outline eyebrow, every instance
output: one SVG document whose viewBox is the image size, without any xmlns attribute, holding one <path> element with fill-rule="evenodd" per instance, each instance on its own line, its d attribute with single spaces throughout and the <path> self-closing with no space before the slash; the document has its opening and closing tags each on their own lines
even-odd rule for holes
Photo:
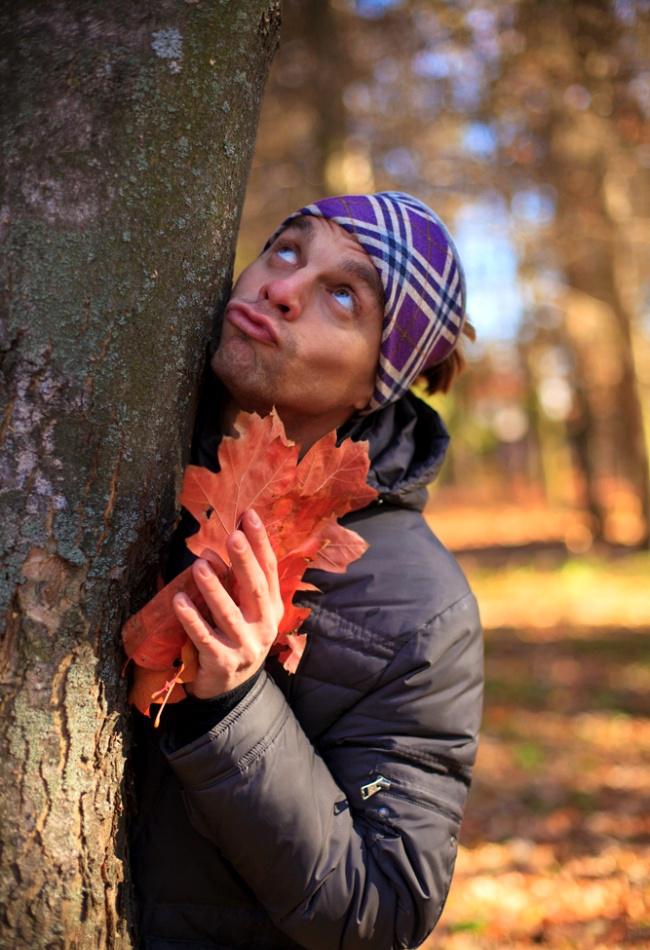
<svg viewBox="0 0 650 950">
<path fill-rule="evenodd" d="M 310 218 L 306 216 L 302 216 L 292 220 L 289 222 L 279 231 L 274 240 L 275 240 L 288 231 L 293 230 L 297 230 L 303 233 L 308 240 L 313 236 L 313 224 Z"/>
<path fill-rule="evenodd" d="M 367 287 L 375 299 L 382 313 L 385 307 L 385 294 L 379 273 L 373 265 L 365 265 L 359 261 L 351 259 L 345 259 L 338 267 L 342 272 L 355 277 Z M 313 222 L 309 216 L 301 216 L 289 222 L 277 236 L 294 229 L 303 233 L 308 241 L 313 237 Z"/>
<path fill-rule="evenodd" d="M 383 286 L 378 272 L 373 265 L 367 266 L 360 262 L 352 259 L 347 259 L 342 262 L 340 266 L 341 271 L 356 277 L 359 280 L 369 289 L 375 298 L 382 312 L 383 312 L 385 304 L 385 296 Z"/>
</svg>

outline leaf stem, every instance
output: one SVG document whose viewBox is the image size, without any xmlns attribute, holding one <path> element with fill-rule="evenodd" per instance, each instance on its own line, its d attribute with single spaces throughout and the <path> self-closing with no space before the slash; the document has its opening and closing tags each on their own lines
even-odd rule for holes
<svg viewBox="0 0 650 950">
<path fill-rule="evenodd" d="M 154 722 L 154 728 L 158 728 L 160 723 L 161 714 L 172 692 L 185 668 L 185 664 L 182 662 L 175 677 L 150 696 L 153 701 L 164 692 L 164 697 Z"/>
</svg>

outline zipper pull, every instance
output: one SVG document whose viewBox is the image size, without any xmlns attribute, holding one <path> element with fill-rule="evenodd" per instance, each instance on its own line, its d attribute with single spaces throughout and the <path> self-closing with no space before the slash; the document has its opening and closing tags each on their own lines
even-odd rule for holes
<svg viewBox="0 0 650 950">
<path fill-rule="evenodd" d="M 374 795 L 383 789 L 387 790 L 391 788 L 391 782 L 381 775 L 378 775 L 375 780 L 365 785 L 361 786 L 360 790 L 362 799 L 366 800 Z"/>
</svg>

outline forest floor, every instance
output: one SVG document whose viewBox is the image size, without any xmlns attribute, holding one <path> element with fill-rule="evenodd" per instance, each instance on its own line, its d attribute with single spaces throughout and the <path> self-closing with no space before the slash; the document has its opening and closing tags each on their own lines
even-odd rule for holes
<svg viewBox="0 0 650 950">
<path fill-rule="evenodd" d="M 440 923 L 425 947 L 446 950 L 491 950 L 498 948 L 587 948 L 650 947 L 650 555 L 615 552 L 574 556 L 543 549 L 533 554 L 503 549 L 500 554 L 488 545 L 484 555 L 477 549 L 460 557 L 479 600 L 486 632 L 486 698 L 481 742 L 451 892 Z"/>
</svg>

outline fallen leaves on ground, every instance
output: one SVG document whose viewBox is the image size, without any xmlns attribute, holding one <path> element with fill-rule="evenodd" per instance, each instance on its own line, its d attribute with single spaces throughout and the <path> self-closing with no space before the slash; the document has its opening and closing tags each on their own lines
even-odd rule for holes
<svg viewBox="0 0 650 950">
<path fill-rule="evenodd" d="M 591 627 L 575 626 L 569 609 L 562 625 L 545 626 L 543 600 L 555 597 L 563 579 L 557 570 L 552 585 L 547 575 L 534 593 L 542 624 L 535 626 L 528 607 L 529 625 L 486 630 L 486 700 L 482 738 L 450 896 L 438 927 L 424 946 L 446 950 L 484 950 L 549 948 L 587 950 L 650 946 L 650 724 L 647 698 L 650 692 L 650 629 L 646 615 L 645 625 L 618 629 L 608 622 L 612 598 L 602 597 L 604 625 Z M 591 567 L 592 587 L 582 592 L 597 604 L 608 575 L 615 588 L 625 575 L 637 573 L 644 556 L 608 569 L 605 563 Z M 484 570 L 483 583 L 515 584 L 504 568 Z"/>
<path fill-rule="evenodd" d="M 505 627 L 531 629 L 540 637 L 540 628 L 547 628 L 551 637 L 566 625 L 581 629 L 588 638 L 591 628 L 609 627 L 613 629 L 642 626 L 650 622 L 650 556 L 646 551 L 620 557 L 572 556 L 562 558 L 542 555 L 503 567 L 485 566 L 480 557 L 468 557 L 465 562 L 480 604 L 484 623 L 487 628 Z"/>
</svg>

